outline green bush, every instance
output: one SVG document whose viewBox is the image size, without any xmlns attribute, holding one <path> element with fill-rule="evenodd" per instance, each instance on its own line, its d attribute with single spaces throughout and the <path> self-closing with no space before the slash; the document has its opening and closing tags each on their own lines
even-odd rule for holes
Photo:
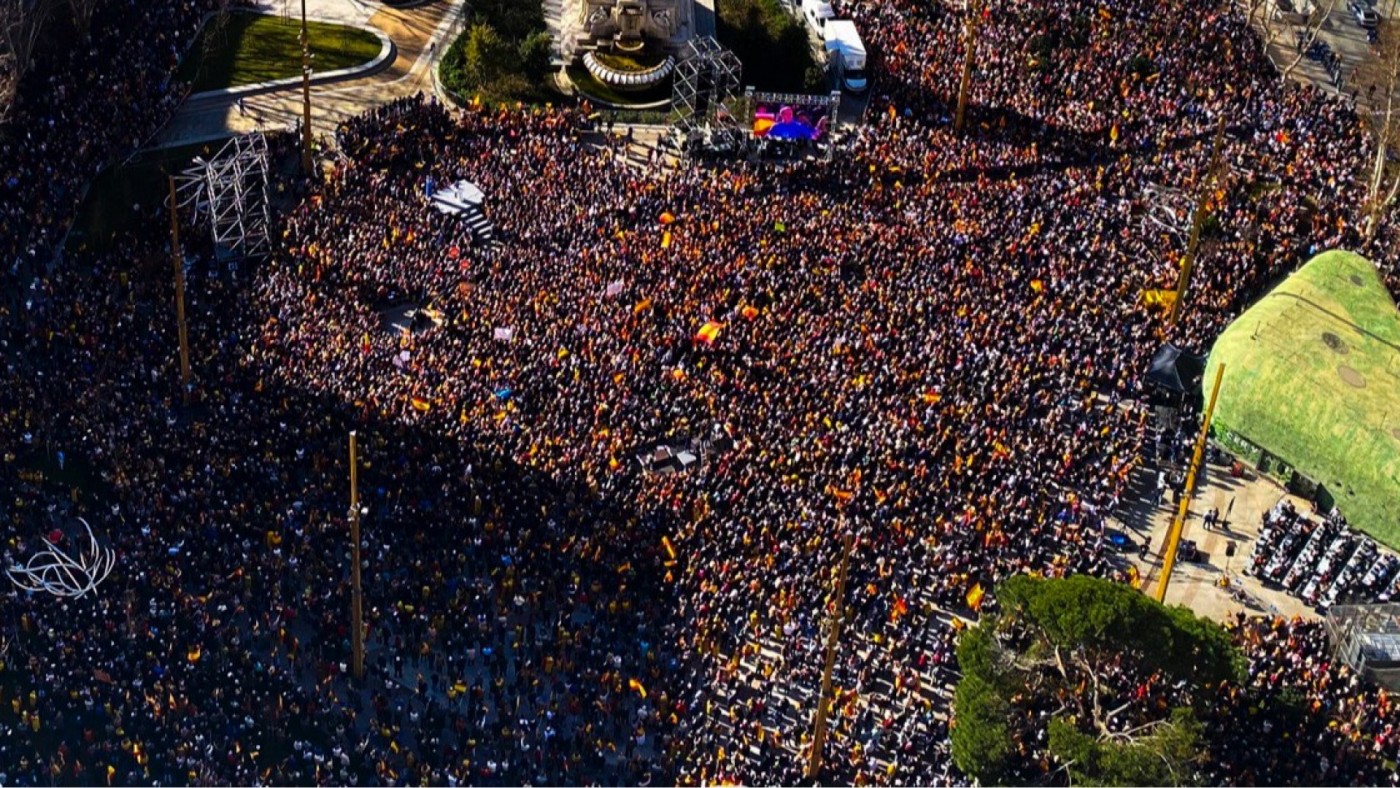
<svg viewBox="0 0 1400 788">
<path fill-rule="evenodd" d="M 445 88 L 467 101 L 479 97 L 487 103 L 540 102 L 557 99 L 551 80 L 551 39 L 545 28 L 539 0 L 479 0 L 474 3 L 468 25 L 448 49 L 439 66 L 439 75 Z"/>
<path fill-rule="evenodd" d="M 827 90 L 824 75 L 813 57 L 806 29 L 800 21 L 785 12 L 776 0 L 719 0 L 717 9 L 719 41 L 734 52 L 743 64 L 744 83 L 762 90 L 788 92 L 823 92 Z"/>
<path fill-rule="evenodd" d="M 545 27 L 541 3 L 536 0 L 473 0 L 471 23 L 486 23 L 495 27 L 504 38 L 511 41 L 521 41 L 538 31 L 543 31 Z"/>
<path fill-rule="evenodd" d="M 548 33 L 541 30 L 531 34 L 521 41 L 518 50 L 521 69 L 528 80 L 532 82 L 539 82 L 547 78 L 551 70 L 551 39 Z"/>
</svg>

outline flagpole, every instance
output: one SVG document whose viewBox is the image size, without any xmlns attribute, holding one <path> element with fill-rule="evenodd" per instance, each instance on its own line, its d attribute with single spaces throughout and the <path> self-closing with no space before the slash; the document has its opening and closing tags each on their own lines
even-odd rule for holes
<svg viewBox="0 0 1400 788">
<path fill-rule="evenodd" d="M 820 772 L 824 744 L 826 737 L 829 697 L 831 693 L 832 678 L 836 653 L 844 616 L 844 597 L 848 568 L 854 542 L 852 533 L 846 532 L 843 555 L 839 568 L 835 592 L 835 607 L 831 621 L 826 647 L 826 657 L 817 707 L 814 714 L 812 748 L 807 766 L 806 779 L 816 780 Z"/>
<path fill-rule="evenodd" d="M 358 487 L 357 432 L 351 431 L 349 436 L 350 440 L 350 482 L 351 490 L 350 521 L 352 544 L 352 628 L 353 676 L 357 679 L 363 679 L 364 671 L 364 656 L 362 610 L 360 513 Z"/>
<path fill-rule="evenodd" d="M 1221 363 L 1218 367 L 1212 390 L 1195 446 L 1176 514 L 1171 523 L 1164 546 L 1162 574 L 1154 593 L 1156 601 L 1165 602 L 1167 590 L 1176 561 L 1179 545 L 1202 461 L 1226 364 Z"/>
<path fill-rule="evenodd" d="M 179 223 L 176 185 L 173 176 L 167 175 L 169 192 L 171 227 L 171 249 L 174 271 L 179 349 L 179 354 L 183 401 L 188 405 L 191 375 L 185 305 L 185 289 L 184 266 L 179 234 Z"/>
</svg>

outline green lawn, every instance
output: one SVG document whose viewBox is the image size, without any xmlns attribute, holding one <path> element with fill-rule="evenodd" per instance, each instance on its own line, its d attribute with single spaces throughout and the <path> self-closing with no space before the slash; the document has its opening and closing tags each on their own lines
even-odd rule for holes
<svg viewBox="0 0 1400 788">
<path fill-rule="evenodd" d="M 193 82 L 195 92 L 296 77 L 301 75 L 300 20 L 276 16 L 246 13 L 230 13 L 222 25 L 212 19 L 180 67 L 179 79 Z M 308 28 L 313 56 L 313 72 L 321 73 L 362 64 L 372 60 L 381 52 L 382 44 L 376 36 L 366 30 L 318 22 L 308 22 Z"/>
<path fill-rule="evenodd" d="M 629 54 L 611 52 L 597 52 L 593 55 L 599 63 L 609 68 L 622 72 L 642 72 L 650 70 L 658 66 L 664 61 L 666 56 L 662 54 L 633 55 Z"/>
<path fill-rule="evenodd" d="M 1400 314 L 1371 262 L 1350 252 L 1332 251 L 1315 257 L 1244 313 L 1222 333 L 1211 353 L 1203 385 L 1211 386 L 1218 363 L 1226 364 L 1215 420 L 1217 434 L 1228 442 L 1238 436 L 1262 448 L 1323 486 L 1350 523 L 1391 547 L 1400 548 Z"/>
<path fill-rule="evenodd" d="M 566 72 L 568 77 L 582 93 L 614 104 L 627 105 L 645 104 L 669 100 L 673 94 L 670 77 L 658 85 L 638 91 L 620 91 L 598 80 L 582 66 L 568 66 Z"/>
</svg>

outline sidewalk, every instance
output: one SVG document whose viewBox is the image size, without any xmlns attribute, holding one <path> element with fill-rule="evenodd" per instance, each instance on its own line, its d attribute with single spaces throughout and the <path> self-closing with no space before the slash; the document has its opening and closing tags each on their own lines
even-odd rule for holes
<svg viewBox="0 0 1400 788">
<path fill-rule="evenodd" d="M 376 107 L 419 91 L 432 92 L 431 70 L 439 53 L 444 52 L 466 0 L 443 0 L 404 10 L 377 7 L 364 0 L 307 0 L 307 12 L 318 17 L 377 29 L 390 37 L 397 49 L 397 57 L 388 69 L 369 77 L 311 87 L 312 128 L 315 136 L 333 137 L 338 123 Z M 298 86 L 246 98 L 242 112 L 234 99 L 184 104 L 153 142 L 151 148 L 166 148 L 220 139 L 261 129 L 267 131 L 296 128 L 302 113 L 302 92 Z M 261 5 L 270 13 L 282 14 L 285 8 L 299 18 L 300 4 L 294 0 L 265 0 Z"/>
<path fill-rule="evenodd" d="M 1358 115 L 1368 112 L 1367 89 L 1372 83 L 1378 86 L 1373 100 L 1377 105 L 1384 101 L 1384 80 L 1377 57 L 1368 41 L 1366 32 L 1357 24 L 1346 6 L 1346 0 L 1337 0 L 1335 8 L 1323 23 L 1316 40 L 1324 43 L 1342 58 L 1344 79 L 1339 90 L 1335 85 L 1325 66 L 1304 56 L 1290 75 L 1292 80 L 1314 86 L 1325 93 L 1350 100 L 1352 93 L 1356 92 Z M 1274 38 L 1266 53 L 1282 73 L 1298 56 L 1297 33 L 1306 27 L 1273 18 L 1276 5 L 1270 0 L 1257 12 L 1254 27 L 1263 42 L 1272 34 Z M 1382 25 L 1394 24 L 1390 3 L 1377 3 L 1376 10 L 1382 14 Z M 1295 0 L 1296 6 L 1304 0 Z"/>
</svg>

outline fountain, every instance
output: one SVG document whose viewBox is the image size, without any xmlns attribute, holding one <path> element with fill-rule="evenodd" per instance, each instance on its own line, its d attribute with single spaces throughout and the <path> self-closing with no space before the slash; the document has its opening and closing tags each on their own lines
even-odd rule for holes
<svg viewBox="0 0 1400 788">
<path fill-rule="evenodd" d="M 640 91 L 660 85 L 675 69 L 675 55 L 691 37 L 694 25 L 693 0 L 572 0 L 573 8 L 566 6 L 561 49 L 566 60 L 579 63 L 597 80 L 619 91 Z"/>
</svg>

